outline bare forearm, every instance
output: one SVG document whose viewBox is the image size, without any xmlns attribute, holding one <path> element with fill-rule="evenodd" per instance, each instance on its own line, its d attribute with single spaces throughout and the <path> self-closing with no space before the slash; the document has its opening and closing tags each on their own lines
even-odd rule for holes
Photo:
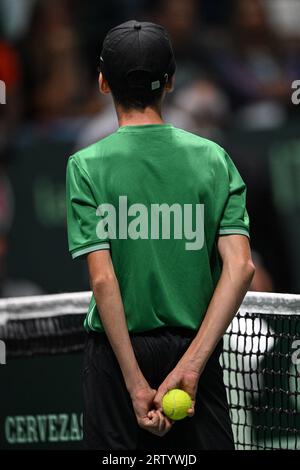
<svg viewBox="0 0 300 470">
<path fill-rule="evenodd" d="M 220 278 L 208 308 L 206 315 L 196 336 L 188 349 L 178 364 L 201 373 L 207 361 L 214 350 L 218 342 L 225 332 L 237 311 L 249 287 L 254 273 L 254 269 L 250 262 L 243 266 L 232 268 L 228 267 L 224 267 Z"/>
<path fill-rule="evenodd" d="M 128 391 L 131 393 L 135 387 L 143 388 L 147 383 L 140 369 L 134 354 L 127 327 L 123 305 L 117 279 L 113 277 L 97 283 L 93 288 L 96 302 L 102 323 L 107 336 L 120 366 Z"/>
</svg>

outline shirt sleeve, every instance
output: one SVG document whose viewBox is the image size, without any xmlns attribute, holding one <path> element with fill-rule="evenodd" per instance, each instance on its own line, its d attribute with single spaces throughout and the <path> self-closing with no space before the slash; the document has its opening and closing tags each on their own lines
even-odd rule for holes
<svg viewBox="0 0 300 470">
<path fill-rule="evenodd" d="M 99 218 L 96 213 L 98 206 L 96 202 L 89 178 L 85 171 L 80 168 L 74 157 L 70 157 L 67 167 L 66 184 L 67 225 L 69 249 L 73 259 L 81 257 L 93 251 L 106 249 L 110 249 L 110 244 L 108 239 L 103 240 L 99 239 L 96 231 Z"/>
<path fill-rule="evenodd" d="M 219 235 L 241 234 L 249 237 L 249 219 L 246 207 L 246 186 L 237 169 L 228 155 L 225 154 L 227 173 L 228 195 L 221 218 L 219 228 Z"/>
</svg>

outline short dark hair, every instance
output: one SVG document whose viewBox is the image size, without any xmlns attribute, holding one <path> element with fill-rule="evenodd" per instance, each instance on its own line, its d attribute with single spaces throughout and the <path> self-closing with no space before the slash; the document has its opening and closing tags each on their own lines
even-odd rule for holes
<svg viewBox="0 0 300 470">
<path fill-rule="evenodd" d="M 127 84 L 108 81 L 115 102 L 127 110 L 132 109 L 137 109 L 142 110 L 150 106 L 154 107 L 159 105 L 160 101 L 161 101 L 164 89 L 164 84 L 159 88 L 155 90 L 148 89 L 143 86 L 139 86 L 139 83 L 143 84 L 145 79 L 145 73 L 142 71 L 134 71 Z"/>
</svg>

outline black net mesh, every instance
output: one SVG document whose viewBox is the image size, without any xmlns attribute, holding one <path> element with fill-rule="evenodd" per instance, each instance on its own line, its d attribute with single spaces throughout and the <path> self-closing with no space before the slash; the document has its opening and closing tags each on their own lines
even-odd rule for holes
<svg viewBox="0 0 300 470">
<path fill-rule="evenodd" d="M 65 315 L 49 317 L 40 317 L 23 320 L 12 320 L 7 322 L 5 326 L 0 326 L 0 338 L 5 340 L 7 358 L 30 356 L 42 354 L 58 354 L 76 351 L 82 351 L 85 340 L 85 332 L 83 326 L 85 314 L 78 314 L 76 315 Z"/>
<path fill-rule="evenodd" d="M 282 315 L 278 312 L 271 314 L 250 313 L 238 314 L 232 323 L 224 339 L 224 349 L 221 361 L 224 368 L 224 377 L 229 401 L 236 447 L 240 449 L 300 449 L 300 315 Z"/>
</svg>

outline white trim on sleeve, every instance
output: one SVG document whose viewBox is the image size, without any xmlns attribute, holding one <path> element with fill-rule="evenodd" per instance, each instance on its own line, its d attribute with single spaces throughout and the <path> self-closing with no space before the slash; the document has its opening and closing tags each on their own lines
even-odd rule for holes
<svg viewBox="0 0 300 470">
<path fill-rule="evenodd" d="M 220 229 L 218 233 L 220 234 L 218 235 L 223 235 L 238 234 L 247 236 L 250 239 L 248 231 L 246 229 L 230 228 L 227 229 L 223 228 L 225 229 Z"/>
<path fill-rule="evenodd" d="M 108 243 L 100 243 L 98 244 L 89 246 L 85 248 L 81 249 L 78 250 L 73 253 L 72 254 L 72 258 L 74 259 L 81 256 L 94 251 L 110 249 L 110 244 Z"/>
</svg>

